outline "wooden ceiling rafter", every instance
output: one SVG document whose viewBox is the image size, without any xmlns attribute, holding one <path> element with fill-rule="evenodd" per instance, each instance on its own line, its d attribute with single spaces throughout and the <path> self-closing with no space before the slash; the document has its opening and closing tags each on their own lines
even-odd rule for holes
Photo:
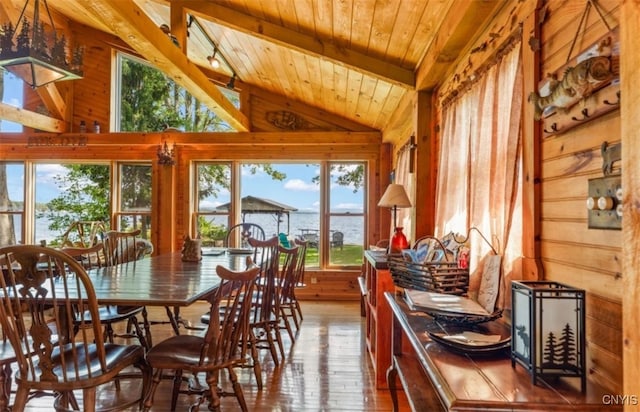
<svg viewBox="0 0 640 412">
<path fill-rule="evenodd" d="M 405 88 L 413 89 L 415 85 L 415 75 L 413 70 L 404 68 L 347 48 L 337 46 L 329 41 L 323 41 L 319 39 L 230 9 L 214 2 L 183 2 L 172 2 L 172 7 L 183 7 L 196 16 L 243 33 L 289 49 L 298 51 L 306 55 L 310 55 L 331 61 L 336 64 L 348 67 L 365 75 L 372 76 Z"/>
<path fill-rule="evenodd" d="M 416 72 L 416 90 L 431 91 L 441 82 L 454 62 L 458 59 L 465 47 L 468 47 L 469 39 L 475 38 L 484 28 L 477 23 L 486 21 L 489 16 L 495 13 L 499 6 L 506 3 L 502 0 L 487 0 L 483 1 L 470 1 L 458 2 L 455 7 L 450 8 L 440 26 L 442 30 L 438 30 L 433 41 L 427 50 Z"/>
<path fill-rule="evenodd" d="M 18 123 L 31 128 L 44 131 L 58 133 L 66 132 L 68 128 L 67 122 L 48 116 L 0 102 L 0 119 Z"/>
<path fill-rule="evenodd" d="M 186 88 L 190 93 L 213 111 L 234 129 L 240 131 L 247 131 L 250 127 L 247 117 L 235 107 L 195 64 L 190 61 L 181 49 L 175 46 L 172 42 L 146 15 L 132 0 L 115 2 L 107 0 L 78 0 L 73 3 L 84 12 L 93 15 L 107 25 L 111 33 L 115 34 L 128 44 L 142 56 L 168 75 L 177 83 Z"/>
</svg>

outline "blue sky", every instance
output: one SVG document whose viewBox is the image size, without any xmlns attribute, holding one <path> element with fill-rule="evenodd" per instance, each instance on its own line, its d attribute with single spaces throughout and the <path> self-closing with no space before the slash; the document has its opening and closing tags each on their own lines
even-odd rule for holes
<svg viewBox="0 0 640 412">
<path fill-rule="evenodd" d="M 22 81 L 18 79 L 13 75 L 5 71 L 0 71 L 0 73 L 4 73 L 4 95 L 3 102 L 18 107 L 22 107 L 23 94 L 22 91 Z M 16 123 L 0 120 L 0 131 L 5 132 L 18 132 L 22 131 L 22 126 Z"/>
<path fill-rule="evenodd" d="M 318 185 L 312 182 L 312 178 L 318 175 L 320 167 L 316 164 L 308 167 L 304 165 L 278 164 L 276 168 L 288 176 L 284 181 L 275 181 L 262 172 L 252 175 L 243 172 L 242 181 L 242 196 L 250 195 L 270 199 L 297 208 L 301 211 L 318 211 L 320 197 Z M 37 166 L 37 202 L 46 202 L 58 195 L 60 189 L 54 184 L 53 176 L 63 172 L 64 168 L 56 164 L 43 164 Z M 333 211 L 362 210 L 363 200 L 362 188 L 355 195 L 350 187 L 338 187 L 334 185 L 331 192 L 331 206 Z M 22 82 L 10 74 L 5 72 L 4 97 L 3 102 L 19 107 L 22 107 Z M 9 194 L 12 199 L 21 199 L 20 191 L 24 177 L 21 172 L 15 172 L 9 167 L 8 174 Z M 0 124 L 0 132 L 18 132 L 22 130 L 21 125 L 2 120 Z M 227 203 L 229 198 L 228 193 L 226 199 L 221 199 L 217 204 Z"/>
</svg>

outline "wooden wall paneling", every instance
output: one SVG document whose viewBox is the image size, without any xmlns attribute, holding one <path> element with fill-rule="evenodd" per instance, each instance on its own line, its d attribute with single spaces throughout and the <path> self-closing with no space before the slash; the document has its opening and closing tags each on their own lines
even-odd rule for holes
<svg viewBox="0 0 640 412">
<path fill-rule="evenodd" d="M 164 254 L 169 253 L 175 250 L 176 238 L 176 207 L 178 203 L 175 201 L 177 180 L 177 167 L 174 165 L 161 165 L 154 160 L 152 170 L 152 180 L 153 184 L 152 199 L 153 210 L 155 211 L 152 215 L 152 241 L 154 245 L 154 254 Z"/>
<path fill-rule="evenodd" d="M 540 125 L 533 121 L 534 108 L 524 99 L 523 104 L 522 151 L 523 185 L 522 196 L 523 217 L 522 226 L 522 250 L 523 254 L 521 271 L 523 279 L 532 280 L 539 280 L 543 278 L 543 267 L 540 260 L 540 226 L 541 212 L 540 201 L 541 197 L 540 182 L 541 167 L 540 158 L 540 142 L 541 138 Z M 530 40 L 540 38 L 540 19 L 539 8 L 537 7 L 524 17 L 522 32 L 523 39 L 521 44 L 523 73 L 523 92 L 526 97 L 535 90 L 540 78 L 540 47 L 532 47 Z"/>
<path fill-rule="evenodd" d="M 615 280 L 620 281 L 622 272 L 622 257 L 620 248 L 614 247 L 608 247 L 601 245 L 592 245 L 549 242 L 545 242 L 542 252 L 545 254 L 545 259 L 551 260 L 557 262 L 570 266 L 592 270 L 597 267 L 601 276 L 613 276 Z M 596 292 L 601 292 L 599 286 Z M 611 295 L 612 290 L 606 291 Z M 616 290 L 620 290 L 619 286 Z"/>
<path fill-rule="evenodd" d="M 191 172 L 191 162 L 185 160 L 183 147 L 179 145 L 176 168 L 177 168 L 177 175 L 176 186 L 174 190 L 175 196 L 174 203 L 175 213 L 174 211 L 175 223 L 175 236 L 172 250 L 182 250 L 184 236 L 193 234 L 192 228 L 193 222 L 191 213 L 193 209 L 193 203 L 195 200 L 191 198 L 192 189 L 191 184 L 192 173 Z"/>
<path fill-rule="evenodd" d="M 623 197 L 623 281 L 624 287 L 622 312 L 623 322 L 622 340 L 623 344 L 623 389 L 620 393 L 637 395 L 640 379 L 640 328 L 638 328 L 638 314 L 640 314 L 640 256 L 638 252 L 640 245 L 640 175 L 640 118 L 637 114 L 640 103 L 640 97 L 637 86 L 640 82 L 640 55 L 637 51 L 637 37 L 640 30 L 640 6 L 639 2 L 625 1 L 622 7 L 621 30 L 621 91 L 623 98 L 621 104 L 622 169 L 624 172 L 622 177 Z M 640 405 L 625 405 L 625 412 L 640 410 Z"/>
<path fill-rule="evenodd" d="M 592 343 L 589 347 L 589 355 L 587 359 L 587 369 L 592 377 L 606 385 L 614 388 L 614 393 L 622 393 L 622 385 L 620 374 L 623 362 L 622 355 L 622 342 L 619 337 L 622 331 L 622 310 L 620 305 L 615 301 L 591 295 L 586 299 L 586 314 L 591 327 L 587 330 L 588 340 L 599 344 Z"/>
<path fill-rule="evenodd" d="M 83 79 L 74 81 L 73 118 L 71 130 L 78 132 L 80 121 L 85 121 L 88 131 L 93 132 L 93 121 L 98 121 L 101 127 L 101 132 L 108 132 L 110 125 L 111 89 L 112 49 L 106 42 L 111 38 L 106 34 L 83 25 L 77 25 L 76 31 L 83 44 L 84 49 L 83 68 Z"/>
<path fill-rule="evenodd" d="M 294 130 L 340 130 L 343 129 L 335 125 L 330 122 L 330 117 L 324 119 L 312 117 L 301 113 L 292 108 L 268 101 L 256 96 L 252 96 L 252 109 L 250 117 L 254 131 L 279 131 L 285 133 Z M 284 116 L 290 115 L 292 129 L 281 128 L 274 124 L 274 117 L 280 121 L 280 113 Z"/>
<path fill-rule="evenodd" d="M 545 161 L 544 168 L 543 181 L 555 179 L 561 179 L 565 177 L 590 176 L 591 177 L 602 177 L 602 159 L 600 155 L 600 148 L 591 150 L 579 152 L 575 152 L 561 157 L 557 157 L 551 160 Z M 574 192 L 582 188 L 577 185 L 574 187 L 567 187 L 566 190 Z M 584 186 L 582 189 L 586 189 Z"/>
<path fill-rule="evenodd" d="M 541 144 L 543 155 L 545 160 L 576 153 L 590 151 L 595 153 L 598 152 L 603 141 L 615 143 L 620 141 L 620 111 L 615 111 L 599 118 L 593 122 L 585 123 L 582 127 L 570 130 L 565 133 L 551 137 L 543 139 Z"/>
<path fill-rule="evenodd" d="M 541 239 L 543 242 L 549 240 L 560 242 L 569 242 L 577 244 L 602 245 L 604 246 L 621 245 L 622 237 L 620 230 L 602 230 L 588 229 L 585 222 L 573 219 L 564 221 L 560 220 L 542 222 Z M 545 273 L 546 279 L 553 280 L 553 274 L 549 274 Z M 600 268 L 594 268 L 595 271 Z"/>
<path fill-rule="evenodd" d="M 541 260 L 545 270 L 554 271 L 554 277 L 553 281 L 569 285 L 577 285 L 587 291 L 587 298 L 597 297 L 610 299 L 614 301 L 619 299 L 623 292 L 623 287 L 621 279 L 613 272 L 606 273 L 601 269 L 586 269 L 586 268 L 554 261 L 546 256 Z M 588 342 L 587 345 L 594 344 L 600 344 L 597 342 Z M 604 288 L 608 289 L 603 294 L 600 290 Z M 588 321 L 586 329 L 590 327 Z"/>
<path fill-rule="evenodd" d="M 615 393 L 621 392 L 623 363 L 620 354 L 621 330 L 615 314 L 622 311 L 621 301 L 624 295 L 622 237 L 621 231 L 588 229 L 586 204 L 589 179 L 603 176 L 600 148 L 603 142 L 616 143 L 620 140 L 620 111 L 615 109 L 607 114 L 541 140 L 541 209 L 540 255 L 543 263 L 545 279 L 583 288 L 587 291 L 587 301 L 590 306 L 586 325 L 589 379 L 601 383 Z M 542 24 L 542 73 L 557 71 L 567 61 L 571 44 L 578 30 L 578 23 L 587 2 L 555 1 L 546 2 L 546 18 Z M 575 57 L 609 31 L 592 9 L 586 31 L 580 33 L 571 57 Z M 598 3 L 617 14 L 618 5 L 606 0 Z M 618 25 L 612 13 L 607 19 L 614 26 Z M 579 104 L 574 110 L 581 111 L 585 103 Z M 600 315 L 600 311 L 613 315 Z"/>
<path fill-rule="evenodd" d="M 569 58 L 574 58 L 587 48 L 596 42 L 609 31 L 607 27 L 602 21 L 597 13 L 592 7 L 587 17 L 586 29 L 578 27 L 587 2 L 570 0 L 551 0 L 546 3 L 544 27 L 542 34 L 542 42 L 544 46 L 542 50 L 542 72 L 546 77 L 546 73 L 552 73 L 565 64 Z M 604 12 L 606 20 L 610 28 L 614 29 L 619 26 L 620 0 L 597 0 Z M 577 35 L 577 40 L 570 57 L 569 55 L 571 45 Z"/>
<path fill-rule="evenodd" d="M 267 110 L 261 107 L 262 103 L 270 106 L 274 106 L 276 110 L 284 110 L 294 112 L 318 125 L 332 125 L 332 127 L 327 126 L 325 130 L 375 131 L 375 130 L 363 125 L 316 107 L 312 107 L 300 102 L 293 101 L 284 97 L 268 93 L 262 89 L 252 88 L 250 97 L 251 105 L 251 120 L 258 122 L 253 125 L 255 131 L 261 131 L 261 127 L 267 127 L 264 123 L 264 117 L 260 114 Z M 270 126 L 267 130 L 271 131 L 274 127 Z"/>
<path fill-rule="evenodd" d="M 415 141 L 416 147 L 410 150 L 414 167 L 414 189 L 415 187 L 413 226 L 411 233 L 413 234 L 413 241 L 423 236 L 433 234 L 435 230 L 435 196 L 438 158 L 435 149 L 435 111 L 434 107 L 435 101 L 433 93 L 425 92 L 418 92 L 415 94 L 413 120 Z"/>
<path fill-rule="evenodd" d="M 623 393 L 622 384 L 620 377 L 620 371 L 623 367 L 620 355 L 613 354 L 610 350 L 600 348 L 596 343 L 590 343 L 586 366 L 590 379 L 595 381 L 603 387 L 610 388 L 611 392 L 616 394 Z"/>
<path fill-rule="evenodd" d="M 307 286 L 296 291 L 297 297 L 302 300 L 306 299 L 323 300 L 352 300 L 359 299 L 360 295 L 360 290 L 358 285 L 357 278 L 360 274 L 360 272 L 331 271 L 315 272 L 311 270 L 307 270 L 305 276 Z"/>
</svg>

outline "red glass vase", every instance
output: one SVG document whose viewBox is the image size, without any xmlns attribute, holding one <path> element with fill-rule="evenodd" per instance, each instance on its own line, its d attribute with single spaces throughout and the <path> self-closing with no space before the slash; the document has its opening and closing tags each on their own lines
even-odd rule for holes
<svg viewBox="0 0 640 412">
<path fill-rule="evenodd" d="M 401 253 L 405 249 L 409 248 L 408 242 L 403 232 L 403 227 L 396 227 L 395 232 L 392 237 L 390 245 L 390 253 Z"/>
</svg>

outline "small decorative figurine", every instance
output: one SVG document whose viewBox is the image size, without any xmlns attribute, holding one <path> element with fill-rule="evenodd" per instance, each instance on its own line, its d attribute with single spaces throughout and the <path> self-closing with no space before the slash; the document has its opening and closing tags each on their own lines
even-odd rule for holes
<svg viewBox="0 0 640 412">
<path fill-rule="evenodd" d="M 201 248 L 201 239 L 191 239 L 188 235 L 184 237 L 184 241 L 182 251 L 182 261 L 193 262 L 198 262 L 202 259 Z"/>
</svg>

